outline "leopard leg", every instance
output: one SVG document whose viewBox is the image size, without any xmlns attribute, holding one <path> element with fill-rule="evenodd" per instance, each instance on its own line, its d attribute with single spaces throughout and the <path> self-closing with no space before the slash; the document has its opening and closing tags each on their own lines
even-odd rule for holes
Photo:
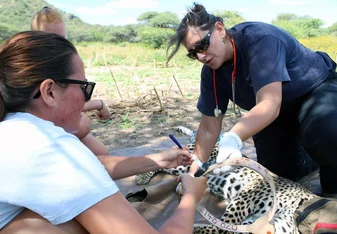
<svg viewBox="0 0 337 234">
<path fill-rule="evenodd" d="M 183 126 L 178 126 L 177 129 L 177 131 L 182 133 L 190 137 L 190 141 L 191 143 L 195 143 L 196 139 L 196 133 L 190 129 Z"/>
<path fill-rule="evenodd" d="M 299 232 L 296 224 L 293 218 L 293 216 L 290 210 L 282 210 L 282 213 L 278 214 L 274 217 L 275 231 L 275 233 L 284 233 L 295 234 L 299 234 Z"/>
<path fill-rule="evenodd" d="M 148 184 L 153 177 L 160 171 L 158 170 L 156 171 L 152 171 L 145 173 L 136 175 L 135 177 L 135 181 L 137 185 L 143 185 Z"/>
<path fill-rule="evenodd" d="M 158 173 L 164 173 L 172 175 L 178 176 L 189 171 L 190 166 L 182 166 L 182 165 L 175 168 L 165 169 L 160 169 L 158 170 L 145 173 L 136 175 L 135 178 L 136 184 L 140 185 L 144 185 L 149 183 L 152 178 Z"/>
<path fill-rule="evenodd" d="M 219 231 L 217 227 L 209 224 L 194 224 L 194 227 L 193 234 L 219 234 Z"/>
</svg>

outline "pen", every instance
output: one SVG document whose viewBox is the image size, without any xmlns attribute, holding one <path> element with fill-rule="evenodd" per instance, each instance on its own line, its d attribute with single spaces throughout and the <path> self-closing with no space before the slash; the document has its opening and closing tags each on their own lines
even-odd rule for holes
<svg viewBox="0 0 337 234">
<path fill-rule="evenodd" d="M 172 134 L 169 134 L 169 136 L 173 142 L 177 145 L 179 149 L 183 149 L 183 148 L 180 144 Z"/>
<path fill-rule="evenodd" d="M 207 170 L 208 166 L 207 164 L 203 164 L 194 154 L 192 154 L 192 158 L 197 164 L 200 168 L 205 169 Z M 183 149 L 181 145 L 177 140 L 172 134 L 169 134 L 169 136 L 174 143 L 180 148 L 178 149 Z"/>
</svg>

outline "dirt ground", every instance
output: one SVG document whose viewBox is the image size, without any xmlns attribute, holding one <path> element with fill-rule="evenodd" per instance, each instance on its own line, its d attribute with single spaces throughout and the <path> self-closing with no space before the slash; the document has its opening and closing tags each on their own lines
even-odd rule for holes
<svg viewBox="0 0 337 234">
<path fill-rule="evenodd" d="M 110 151 L 118 149 L 134 147 L 142 145 L 154 143 L 168 139 L 168 135 L 171 133 L 177 137 L 184 136 L 176 131 L 177 126 L 181 125 L 197 131 L 201 115 L 196 107 L 199 90 L 199 84 L 190 85 L 182 85 L 180 90 L 171 90 L 168 96 L 167 91 L 168 87 L 160 87 L 156 92 L 152 90 L 142 95 L 134 95 L 127 99 L 111 98 L 104 83 L 97 83 L 92 99 L 102 99 L 107 105 L 110 111 L 110 118 L 107 120 L 99 120 L 97 116 L 98 111 L 87 112 L 87 115 L 92 119 L 91 133 L 105 144 Z M 230 114 L 224 118 L 224 131 L 232 127 L 235 122 L 235 116 Z M 183 97 L 181 93 L 193 93 L 196 95 Z M 121 92 L 128 92 L 128 90 L 121 90 Z M 167 95 L 160 95 L 165 92 Z"/>
</svg>

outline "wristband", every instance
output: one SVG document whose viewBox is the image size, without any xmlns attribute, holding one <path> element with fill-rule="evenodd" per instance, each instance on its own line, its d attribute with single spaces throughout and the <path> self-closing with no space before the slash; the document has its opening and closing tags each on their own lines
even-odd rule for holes
<svg viewBox="0 0 337 234">
<path fill-rule="evenodd" d="M 199 168 L 195 174 L 194 175 L 195 177 L 199 177 L 203 175 L 205 173 L 209 166 L 207 163 L 202 163 L 193 153 L 192 156 L 193 159 L 197 164 Z"/>
<path fill-rule="evenodd" d="M 203 164 L 194 154 L 192 154 L 192 158 L 197 164 L 200 168 L 204 165 Z"/>
<path fill-rule="evenodd" d="M 100 111 L 103 109 L 104 102 L 103 104 L 103 102 L 100 98 L 101 105 L 100 109 L 97 110 Z"/>
</svg>

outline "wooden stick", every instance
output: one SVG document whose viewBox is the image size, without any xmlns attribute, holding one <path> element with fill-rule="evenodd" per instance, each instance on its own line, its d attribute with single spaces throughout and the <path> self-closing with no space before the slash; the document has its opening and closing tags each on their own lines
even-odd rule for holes
<svg viewBox="0 0 337 234">
<path fill-rule="evenodd" d="M 123 99 L 121 92 L 119 90 L 117 82 L 114 75 L 111 70 L 109 66 L 108 68 L 111 76 L 114 81 L 116 88 L 120 98 L 121 98 L 122 101 Z"/>
<path fill-rule="evenodd" d="M 156 85 L 152 84 L 156 95 L 158 99 L 158 101 L 160 105 L 160 111 L 163 111 L 165 109 L 163 107 L 159 96 L 155 86 Z"/>
<path fill-rule="evenodd" d="M 173 75 L 173 77 L 175 81 L 182 96 L 184 99 L 184 96 L 178 82 L 175 77 L 175 75 Z"/>
<path fill-rule="evenodd" d="M 107 64 L 104 58 L 104 63 L 107 68 L 108 68 L 111 75 L 115 84 L 117 90 L 121 99 L 122 101 L 123 99 L 117 83 L 112 71 L 111 70 L 109 66 Z"/>
</svg>

